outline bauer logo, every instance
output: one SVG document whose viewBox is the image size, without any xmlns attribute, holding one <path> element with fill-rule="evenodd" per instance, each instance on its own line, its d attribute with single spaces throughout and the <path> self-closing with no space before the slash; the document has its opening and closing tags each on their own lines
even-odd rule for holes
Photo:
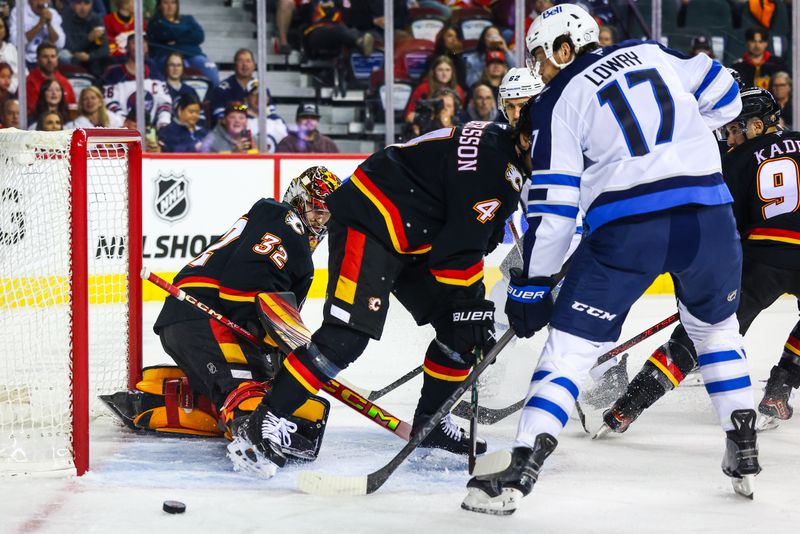
<svg viewBox="0 0 800 534">
<path fill-rule="evenodd" d="M 155 180 L 155 186 L 154 209 L 159 218 L 169 222 L 175 222 L 185 217 L 189 211 L 189 199 L 188 192 L 189 180 L 183 173 L 177 174 L 171 171 L 167 173 L 160 172 Z"/>
</svg>

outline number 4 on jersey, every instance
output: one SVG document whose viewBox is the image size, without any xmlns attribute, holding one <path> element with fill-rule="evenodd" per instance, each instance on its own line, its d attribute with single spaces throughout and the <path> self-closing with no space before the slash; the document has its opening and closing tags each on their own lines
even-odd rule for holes
<svg viewBox="0 0 800 534">
<path fill-rule="evenodd" d="M 487 200 L 476 203 L 473 207 L 479 214 L 477 218 L 482 224 L 494 218 L 496 212 L 501 205 L 501 202 L 497 199 Z"/>
</svg>

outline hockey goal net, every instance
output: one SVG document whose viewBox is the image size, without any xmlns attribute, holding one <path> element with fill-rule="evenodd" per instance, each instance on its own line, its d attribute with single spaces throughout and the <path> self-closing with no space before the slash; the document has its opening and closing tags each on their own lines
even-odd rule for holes
<svg viewBox="0 0 800 534">
<path fill-rule="evenodd" d="M 89 467 L 89 420 L 103 411 L 96 395 L 112 393 L 136 383 L 141 369 L 141 146 L 137 132 L 128 130 L 83 129 L 60 132 L 32 132 L 0 129 L 0 474 L 74 469 L 80 476 Z"/>
</svg>

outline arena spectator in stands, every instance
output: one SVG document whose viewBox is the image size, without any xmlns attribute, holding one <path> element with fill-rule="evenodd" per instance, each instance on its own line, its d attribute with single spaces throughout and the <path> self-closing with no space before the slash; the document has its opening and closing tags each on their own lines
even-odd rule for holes
<svg viewBox="0 0 800 534">
<path fill-rule="evenodd" d="M 382 40 L 385 26 L 384 13 L 384 6 L 382 0 L 349 0 L 350 7 L 345 12 L 345 20 L 347 25 L 362 32 L 368 32 L 372 34 L 373 38 L 378 38 Z M 406 34 L 405 29 L 408 23 L 408 8 L 406 0 L 393 0 L 393 6 L 395 39 L 398 37 L 397 32 L 401 31 Z"/>
<path fill-rule="evenodd" d="M 157 153 L 161 152 L 161 147 L 158 141 L 156 129 L 151 124 L 150 119 L 148 114 L 145 114 L 145 136 L 143 142 L 144 144 L 143 148 L 145 152 L 152 153 Z M 123 128 L 134 130 L 138 130 L 137 123 L 137 111 L 135 105 L 134 105 L 123 119 Z"/>
<path fill-rule="evenodd" d="M 370 56 L 373 50 L 374 40 L 372 34 L 349 27 L 344 23 L 344 0 L 311 0 L 303 6 L 305 15 L 303 19 L 307 26 L 303 31 L 303 40 L 304 48 L 310 57 L 319 57 L 319 52 L 328 52 L 337 50 L 343 47 L 356 48 L 365 56 Z"/>
<path fill-rule="evenodd" d="M 465 123 L 471 121 L 497 121 L 501 119 L 501 115 L 492 89 L 489 86 L 479 83 L 473 86 L 469 103 L 465 109 L 460 113 L 460 122 Z"/>
<path fill-rule="evenodd" d="M 784 61 L 767 50 L 769 35 L 768 30 L 761 28 L 750 28 L 745 32 L 746 46 L 746 51 L 741 58 L 737 59 L 732 66 L 741 75 L 744 86 L 757 86 L 769 90 L 771 76 L 780 71 L 788 71 Z"/>
<path fill-rule="evenodd" d="M 276 152 L 299 153 L 339 153 L 338 148 L 333 140 L 319 132 L 319 125 L 320 113 L 317 105 L 312 102 L 299 104 L 296 115 L 296 131 L 292 131 L 278 144 Z"/>
<path fill-rule="evenodd" d="M 16 94 L 18 87 L 18 75 L 17 77 L 18 55 L 16 46 L 8 41 L 7 29 L 5 20 L 0 16 L 0 62 L 3 62 L 9 65 L 12 70 L 12 80 L 8 90 L 13 94 Z"/>
<path fill-rule="evenodd" d="M 18 99 L 8 99 L 3 105 L 2 110 L 2 114 L 0 117 L 0 122 L 3 128 L 20 128 L 20 109 Z"/>
<path fill-rule="evenodd" d="M 217 120 L 222 117 L 228 103 L 233 102 L 242 102 L 246 99 L 248 82 L 252 79 L 256 67 L 253 52 L 245 48 L 237 50 L 234 56 L 234 74 L 225 79 L 216 87 L 212 91 L 210 97 L 208 97 L 213 118 Z"/>
<path fill-rule="evenodd" d="M 499 93 L 499 88 L 503 78 L 508 71 L 507 58 L 506 54 L 499 50 L 491 50 L 486 53 L 485 67 L 479 79 L 479 83 L 484 84 L 491 88 L 496 101 Z"/>
<path fill-rule="evenodd" d="M 212 131 L 202 140 L 200 151 L 206 153 L 257 153 L 257 148 L 254 144 L 252 133 L 247 128 L 247 105 L 242 102 L 234 101 L 228 103 L 224 110 L 223 117 Z"/>
<path fill-rule="evenodd" d="M 288 54 L 293 50 L 288 41 L 288 34 L 294 14 L 296 5 L 295 0 L 277 0 L 275 22 L 278 35 L 273 42 L 273 49 L 276 54 Z"/>
<path fill-rule="evenodd" d="M 35 108 L 33 113 L 29 118 L 29 129 L 32 130 L 36 129 L 35 123 L 31 124 L 32 122 L 37 120 L 44 112 L 53 111 L 60 113 L 62 117 L 67 117 L 69 112 L 65 98 L 65 94 L 60 83 L 56 80 L 45 80 L 40 87 L 35 104 Z"/>
<path fill-rule="evenodd" d="M 461 101 L 455 91 L 444 86 L 435 92 L 426 107 L 426 110 L 421 109 L 417 115 L 414 122 L 408 130 L 411 136 L 418 136 L 441 128 L 457 126 L 461 124 L 460 117 L 461 105 Z"/>
<path fill-rule="evenodd" d="M 609 26 L 602 26 L 599 31 L 598 40 L 601 47 L 605 47 L 613 45 L 616 41 L 615 34 L 613 27 Z"/>
<path fill-rule="evenodd" d="M 497 26 L 492 25 L 486 27 L 481 34 L 476 47 L 475 51 L 466 53 L 463 55 L 466 71 L 466 83 L 469 88 L 479 80 L 486 65 L 485 60 L 489 51 L 498 51 L 503 53 L 504 61 L 508 66 L 512 67 L 516 66 L 513 55 L 508 49 L 507 45 L 500 32 Z"/>
<path fill-rule="evenodd" d="M 440 56 L 445 55 L 451 59 L 455 67 L 457 81 L 459 85 L 466 86 L 466 68 L 462 58 L 463 48 L 463 44 L 459 37 L 457 28 L 453 25 L 448 23 L 444 25 L 437 35 L 435 41 L 434 53 L 431 57 L 431 60 Z M 426 73 L 430 66 L 430 61 L 426 68 Z"/>
<path fill-rule="evenodd" d="M 278 144 L 288 135 L 288 128 L 285 122 L 277 113 L 275 106 L 271 105 L 269 92 L 267 90 L 267 98 L 266 109 L 267 113 L 266 122 L 266 142 L 267 152 L 274 153 Z M 248 93 L 246 102 L 247 106 L 247 127 L 253 134 L 256 146 L 260 146 L 259 142 L 258 111 L 258 81 L 254 79 L 248 85 Z"/>
<path fill-rule="evenodd" d="M 66 35 L 66 43 L 64 48 L 59 51 L 59 59 L 61 63 L 78 65 L 83 67 L 97 77 L 101 77 L 109 59 L 110 53 L 108 40 L 102 18 L 92 11 L 92 5 L 91 0 L 69 0 L 69 7 L 64 11 L 63 22 L 63 28 Z"/>
<path fill-rule="evenodd" d="M 63 129 L 64 120 L 61 114 L 56 111 L 45 111 L 38 116 L 36 123 L 37 125 L 35 129 L 39 131 L 45 131 L 49 132 L 54 131 L 62 131 Z"/>
<path fill-rule="evenodd" d="M 781 108 L 781 117 L 784 127 L 788 129 L 792 129 L 793 119 L 792 92 L 792 78 L 787 72 L 781 71 L 774 74 L 772 78 L 770 90 Z"/>
<path fill-rule="evenodd" d="M 167 57 L 165 65 L 166 81 L 166 86 L 173 103 L 173 117 L 177 111 L 177 103 L 185 96 L 190 96 L 202 102 L 197 91 L 183 80 L 184 70 L 184 61 L 182 55 L 177 52 L 172 52 Z M 207 118 L 201 104 L 201 110 L 199 122 L 200 126 L 205 127 L 207 123 Z"/>
<path fill-rule="evenodd" d="M 120 58 L 127 56 L 128 37 L 134 33 L 134 22 L 133 13 L 134 5 L 133 0 L 112 0 L 113 10 L 102 19 L 106 28 L 111 56 Z M 143 22 L 145 31 L 147 30 L 146 15 Z"/>
<path fill-rule="evenodd" d="M 205 41 L 205 35 L 203 29 L 193 16 L 180 13 L 179 0 L 157 0 L 157 12 L 149 21 L 147 35 L 152 57 L 160 62 L 164 62 L 171 52 L 180 52 L 183 56 L 189 67 L 199 70 L 215 86 L 219 84 L 219 74 L 216 66 L 203 52 L 200 46 Z"/>
<path fill-rule="evenodd" d="M 101 91 L 96 86 L 89 86 L 82 90 L 79 97 L 78 110 L 78 116 L 72 121 L 67 124 L 66 128 L 86 128 L 103 127 L 118 128 L 123 126 L 123 118 L 116 114 L 107 111 Z"/>
<path fill-rule="evenodd" d="M 698 54 L 705 54 L 712 58 L 715 58 L 715 55 L 711 46 L 710 39 L 704 35 L 700 35 L 693 38 L 691 42 L 690 55 L 694 56 Z"/>
<path fill-rule="evenodd" d="M 26 44 L 25 52 L 26 62 L 31 66 L 37 59 L 37 51 L 40 44 L 44 42 L 49 42 L 62 49 L 65 44 L 65 35 L 63 30 L 61 17 L 55 9 L 49 8 L 47 0 L 19 0 L 18 4 L 11 12 L 9 19 L 9 33 L 11 42 L 17 42 L 17 16 L 16 11 L 22 3 L 24 10 L 23 19 Z"/>
<path fill-rule="evenodd" d="M 14 93 L 9 91 L 13 77 L 11 68 L 9 64 L 4 62 L 0 62 L 0 108 L 7 99 L 14 98 Z"/>
<path fill-rule="evenodd" d="M 134 35 L 130 34 L 127 41 L 128 58 L 125 64 L 113 66 L 107 71 L 103 91 L 106 96 L 106 107 L 110 111 L 124 117 L 129 111 L 135 107 L 137 81 L 135 77 L 135 56 Z M 150 124 L 154 124 L 156 128 L 161 128 L 171 123 L 172 107 L 172 100 L 167 89 L 166 83 L 153 74 L 153 69 L 146 63 L 144 69 L 145 79 L 139 82 L 145 91 L 145 114 Z M 143 43 L 145 57 L 148 50 L 147 41 Z"/>
<path fill-rule="evenodd" d="M 428 99 L 441 88 L 446 87 L 456 92 L 460 100 L 464 101 L 464 92 L 457 82 L 455 66 L 452 60 L 449 56 L 440 56 L 435 59 L 424 80 L 413 91 L 406 108 L 405 115 L 405 119 L 408 124 L 414 122 L 416 108 L 419 101 Z"/>
<path fill-rule="evenodd" d="M 193 153 L 200 152 L 203 140 L 208 134 L 205 129 L 198 125 L 201 111 L 201 103 L 196 96 L 186 94 L 178 101 L 176 115 L 170 124 L 158 131 L 158 141 L 162 151 L 166 153 Z"/>
<path fill-rule="evenodd" d="M 67 105 L 75 105 L 76 103 L 74 92 L 69 82 L 58 70 L 58 58 L 56 46 L 46 40 L 39 44 L 36 53 L 36 60 L 37 66 L 31 70 L 26 80 L 26 86 L 27 110 L 28 116 L 34 112 L 42 84 L 48 80 L 55 80 L 61 85 Z"/>
</svg>

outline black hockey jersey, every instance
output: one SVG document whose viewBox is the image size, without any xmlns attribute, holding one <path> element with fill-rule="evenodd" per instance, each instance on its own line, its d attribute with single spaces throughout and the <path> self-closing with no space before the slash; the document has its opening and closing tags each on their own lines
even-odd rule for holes
<svg viewBox="0 0 800 534">
<path fill-rule="evenodd" d="M 254 303 L 256 293 L 265 292 L 293 291 L 300 305 L 305 298 L 312 282 L 314 270 L 307 230 L 299 216 L 289 205 L 269 199 L 261 199 L 223 235 L 184 267 L 175 278 L 174 285 L 192 295 L 202 302 L 217 310 L 239 325 L 261 333 Z M 168 297 L 154 326 L 154 331 L 158 334 L 163 326 L 183 321 L 198 319 L 202 317 L 196 310 L 172 297 Z"/>
<path fill-rule="evenodd" d="M 734 199 L 733 207 L 745 254 L 760 262 L 788 269 L 800 269 L 800 173 L 797 168 L 800 161 L 800 133 L 785 131 L 767 134 L 751 139 L 736 147 L 723 157 L 723 174 Z"/>
<path fill-rule="evenodd" d="M 485 122 L 470 122 L 462 127 L 440 129 L 414 139 L 407 143 L 391 145 L 371 156 L 357 168 L 353 176 L 329 197 L 328 204 L 334 220 L 370 235 L 398 255 L 425 256 L 429 270 L 438 282 L 448 285 L 456 297 L 460 288 L 472 286 L 483 279 L 483 258 L 502 238 L 505 221 L 517 206 L 523 181 L 523 166 L 515 151 L 510 131 L 506 126 Z"/>
</svg>

